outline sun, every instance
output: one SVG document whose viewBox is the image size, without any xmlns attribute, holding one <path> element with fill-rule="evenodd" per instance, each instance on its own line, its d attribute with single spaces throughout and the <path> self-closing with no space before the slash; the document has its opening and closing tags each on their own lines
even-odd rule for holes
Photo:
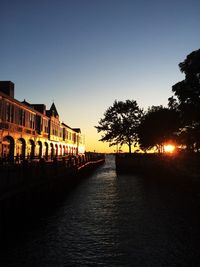
<svg viewBox="0 0 200 267">
<path fill-rule="evenodd" d="M 175 146 L 172 144 L 165 144 L 164 147 L 164 152 L 169 153 L 173 153 L 175 150 Z"/>
</svg>

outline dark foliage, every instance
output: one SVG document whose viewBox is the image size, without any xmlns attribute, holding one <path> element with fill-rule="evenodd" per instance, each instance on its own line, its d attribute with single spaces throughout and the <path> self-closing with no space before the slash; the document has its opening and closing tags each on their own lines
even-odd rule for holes
<svg viewBox="0 0 200 267">
<path fill-rule="evenodd" d="M 141 123 L 138 128 L 138 136 L 140 148 L 144 150 L 144 151 L 152 148 L 156 146 L 159 152 L 160 151 L 161 151 L 163 144 L 171 139 L 175 139 L 175 132 L 178 130 L 179 126 L 179 115 L 177 111 L 172 109 L 165 108 L 161 106 L 152 106 L 143 117 L 141 121 Z"/>
<path fill-rule="evenodd" d="M 184 61 L 179 64 L 181 72 L 185 73 L 185 79 L 179 82 L 172 87 L 172 90 L 177 100 L 173 102 L 173 97 L 169 99 L 169 106 L 175 104 L 175 108 L 180 112 L 182 127 L 179 135 L 180 137 L 180 142 L 185 144 L 189 150 L 199 150 L 200 128 L 200 49 L 195 51 L 194 51 L 188 55 Z"/>
<path fill-rule="evenodd" d="M 129 148 L 129 152 L 131 153 L 131 146 L 137 142 L 137 132 L 136 130 L 140 122 L 142 115 L 142 110 L 138 106 L 137 102 L 133 100 L 126 100 L 125 102 L 121 101 L 117 101 L 115 100 L 112 106 L 109 107 L 104 114 L 104 118 L 100 119 L 98 126 L 95 126 L 98 132 L 104 132 L 100 140 L 101 141 L 110 143 L 110 146 L 119 144 L 120 145 L 127 144 Z"/>
</svg>

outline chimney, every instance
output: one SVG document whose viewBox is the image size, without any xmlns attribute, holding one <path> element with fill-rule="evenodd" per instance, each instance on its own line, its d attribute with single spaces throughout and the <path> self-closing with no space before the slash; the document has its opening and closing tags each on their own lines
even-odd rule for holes
<svg viewBox="0 0 200 267">
<path fill-rule="evenodd" d="M 9 96 L 13 98 L 14 98 L 14 83 L 10 81 L 0 81 L 0 91 Z"/>
</svg>

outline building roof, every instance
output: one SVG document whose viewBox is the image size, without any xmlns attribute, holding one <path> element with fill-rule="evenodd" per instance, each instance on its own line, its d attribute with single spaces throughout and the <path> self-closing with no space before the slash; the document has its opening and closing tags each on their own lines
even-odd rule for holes
<svg viewBox="0 0 200 267">
<path fill-rule="evenodd" d="M 24 99 L 21 103 L 29 107 L 31 107 L 31 104 Z"/>
<path fill-rule="evenodd" d="M 59 115 L 55 106 L 54 102 L 53 102 L 50 109 L 47 111 L 46 112 L 47 115 L 50 116 L 59 117 Z"/>
<path fill-rule="evenodd" d="M 79 128 L 71 128 L 78 133 L 81 133 L 81 129 Z"/>
</svg>

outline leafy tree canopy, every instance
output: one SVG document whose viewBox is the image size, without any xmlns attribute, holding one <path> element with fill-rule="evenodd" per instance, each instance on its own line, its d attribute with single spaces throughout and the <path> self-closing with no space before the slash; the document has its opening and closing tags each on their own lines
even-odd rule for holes
<svg viewBox="0 0 200 267">
<path fill-rule="evenodd" d="M 179 64 L 179 65 L 181 72 L 185 73 L 187 81 L 188 79 L 192 79 L 196 76 L 198 78 L 199 78 L 200 70 L 200 49 L 195 51 L 194 51 L 188 55 L 184 61 Z"/>
<path fill-rule="evenodd" d="M 172 91 L 173 91 L 178 100 L 178 104 L 177 107 L 180 111 L 182 116 L 183 123 L 190 125 L 197 122 L 200 123 L 200 49 L 196 51 L 195 51 L 188 55 L 184 61 L 179 64 L 179 65 L 181 72 L 185 73 L 185 78 L 184 80 L 179 82 L 172 87 Z"/>
<path fill-rule="evenodd" d="M 160 151 L 164 143 L 170 139 L 174 139 L 174 132 L 178 130 L 179 124 L 179 116 L 177 111 L 173 109 L 164 108 L 163 106 L 151 106 L 153 107 L 149 108 L 145 115 L 144 115 L 138 128 L 138 133 L 139 145 L 141 149 L 145 151 L 154 147 L 157 147 L 158 151 Z"/>
<path fill-rule="evenodd" d="M 104 132 L 99 141 L 108 142 L 110 143 L 110 146 L 118 144 L 120 145 L 127 144 L 129 148 L 129 152 L 131 153 L 131 145 L 137 143 L 137 128 L 140 122 L 143 112 L 138 106 L 137 102 L 134 100 L 119 101 L 115 100 L 112 106 L 109 107 L 104 114 L 104 116 L 98 123 L 100 124 L 97 126 L 95 126 L 98 132 Z"/>
<path fill-rule="evenodd" d="M 185 79 L 179 82 L 172 87 L 172 91 L 173 91 L 176 98 L 176 102 L 174 97 L 169 98 L 169 105 L 173 106 L 180 112 L 181 120 L 181 130 L 179 134 L 180 140 L 182 144 L 184 142 L 188 150 L 199 150 L 200 148 L 199 139 L 200 141 L 200 49 L 195 51 L 194 51 L 188 55 L 184 61 L 179 64 L 180 69 L 185 75 Z"/>
</svg>

